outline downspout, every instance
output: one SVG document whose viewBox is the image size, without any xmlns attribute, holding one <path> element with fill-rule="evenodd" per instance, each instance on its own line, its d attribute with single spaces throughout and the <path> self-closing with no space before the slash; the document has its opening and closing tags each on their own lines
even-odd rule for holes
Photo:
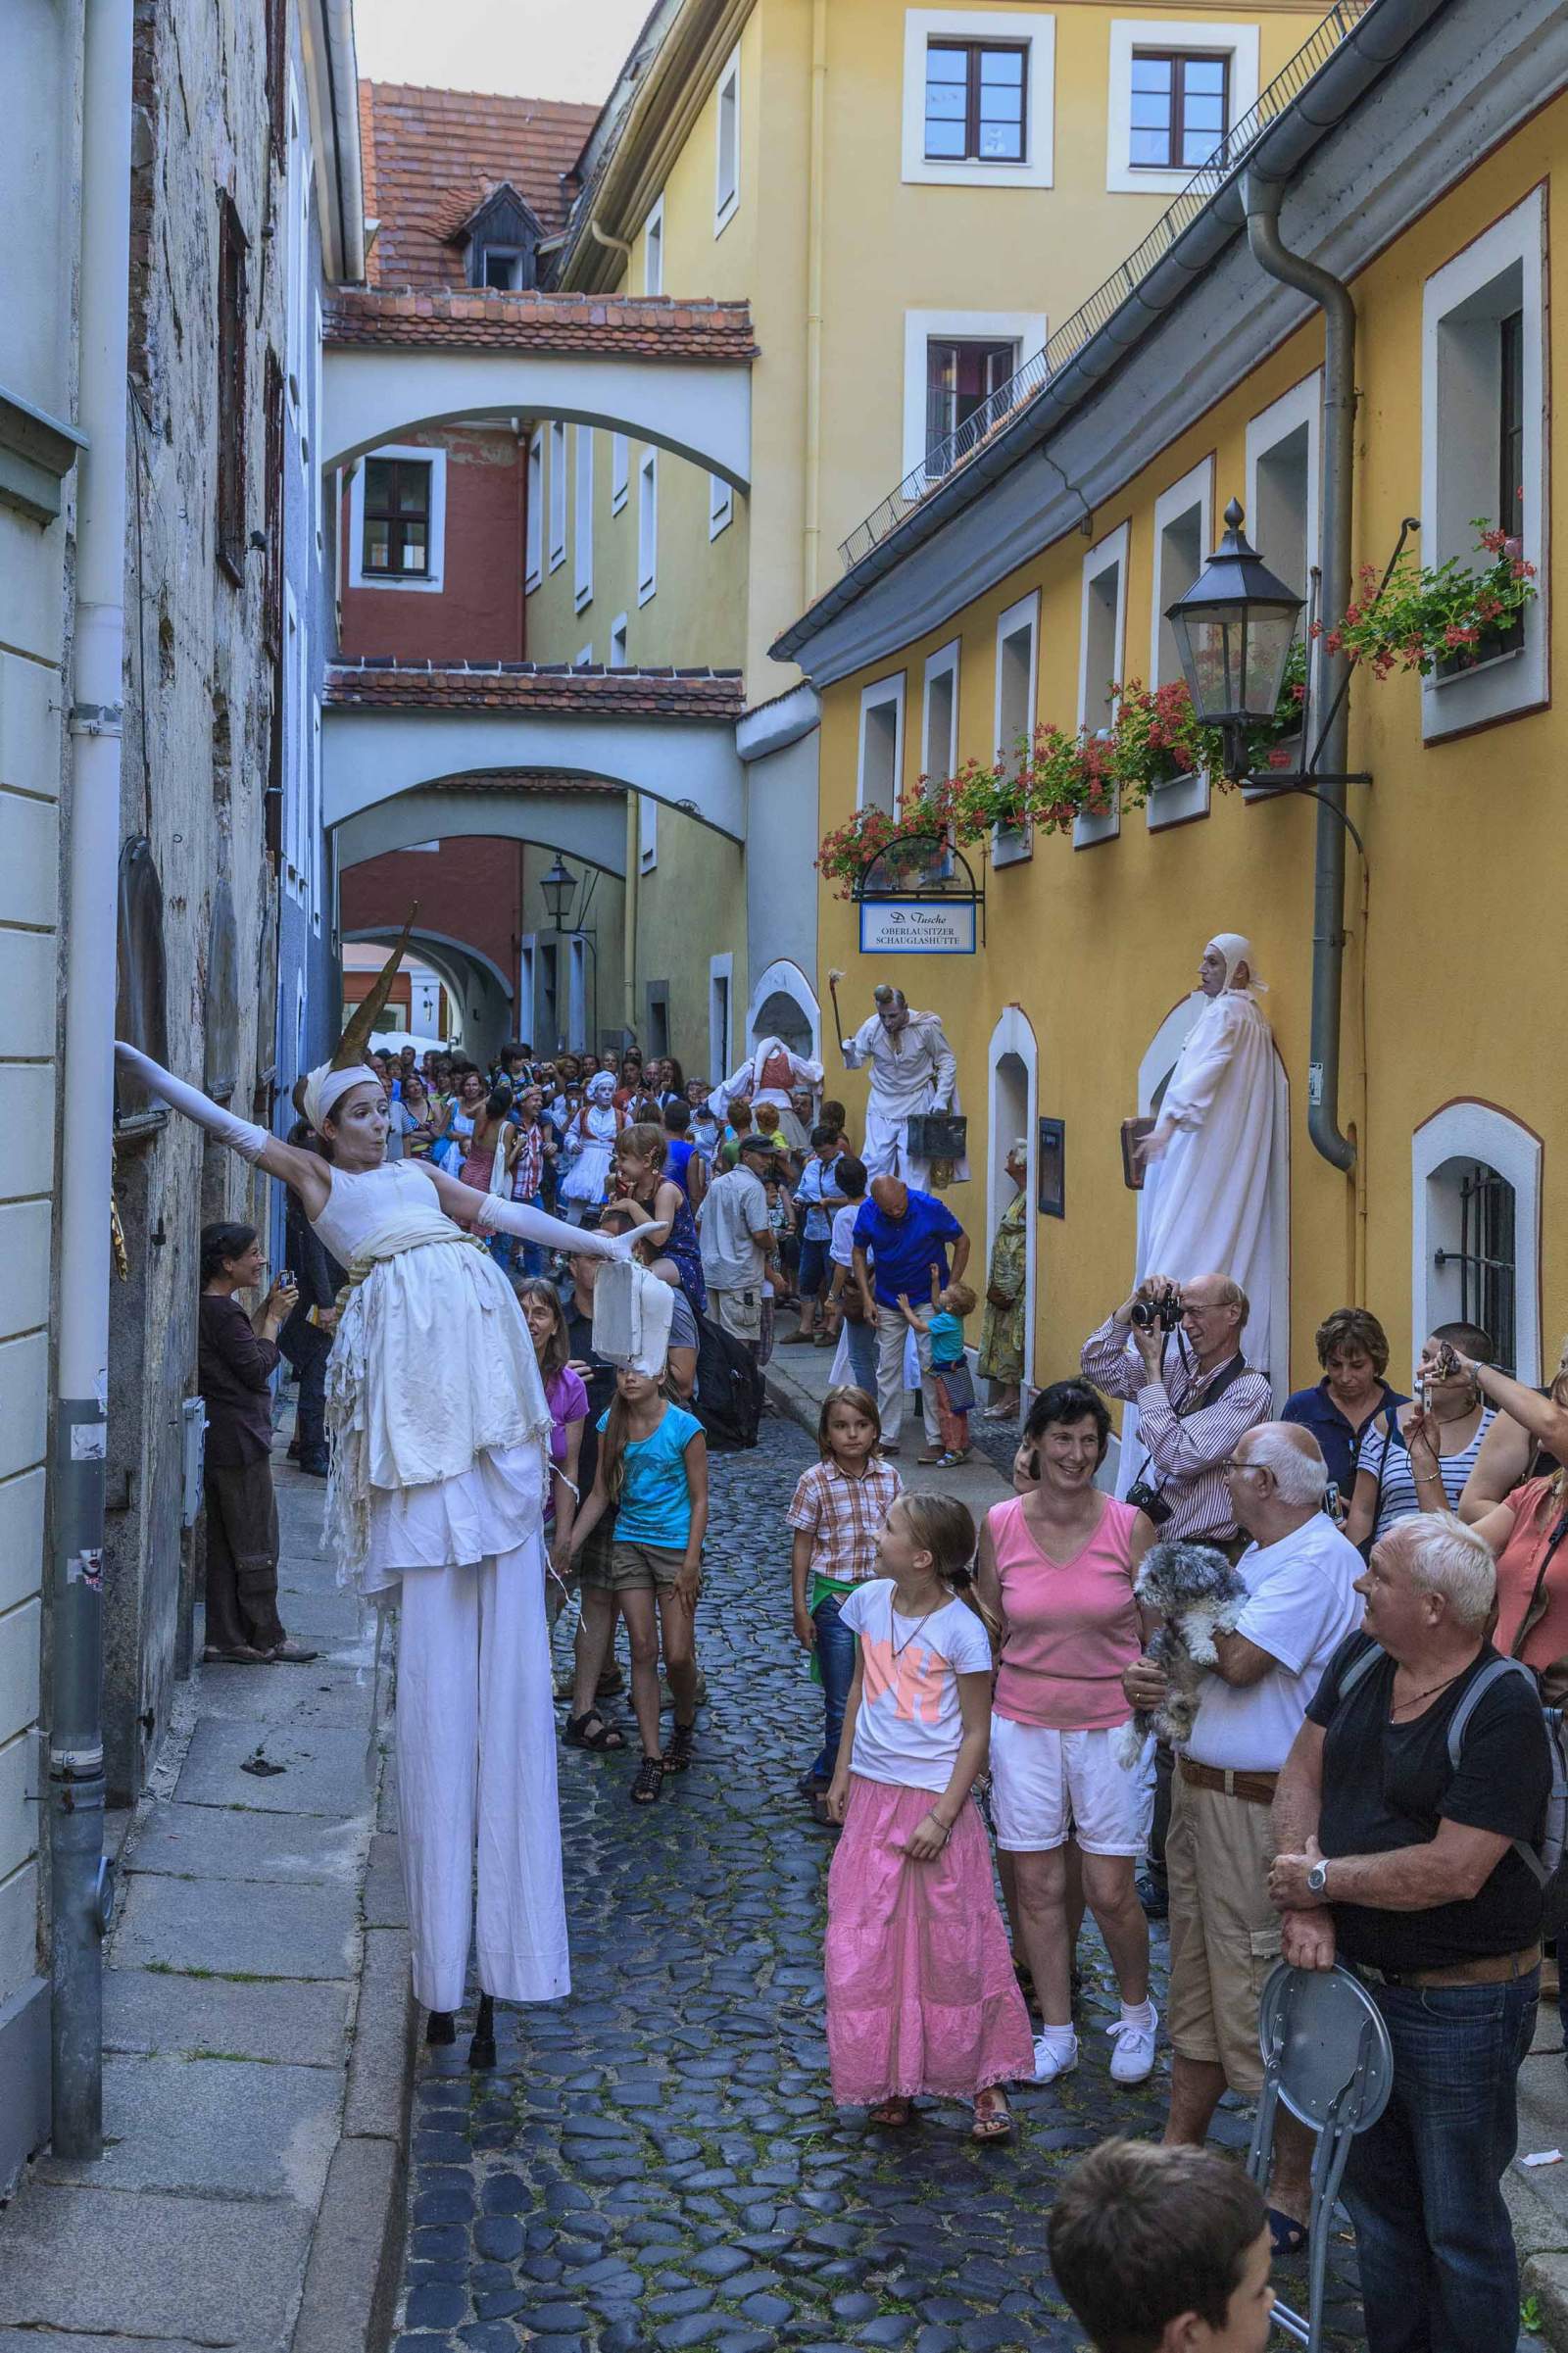
<svg viewBox="0 0 1568 2353">
<path fill-rule="evenodd" d="M 632 247 L 629 242 L 615 237 L 601 228 L 597 217 L 590 214 L 588 224 L 590 233 L 598 245 L 620 256 L 626 272 L 625 292 L 630 295 L 631 289 L 629 284 Z"/>
<path fill-rule="evenodd" d="M 107 1923 L 107 1880 L 103 1858 L 102 1610 L 116 973 L 106 943 L 115 939 L 120 843 L 132 80 L 132 0 L 87 0 L 83 38 L 77 418 L 88 440 L 77 466 L 76 559 L 73 690 L 69 715 L 71 806 L 66 866 L 65 1033 L 61 1099 L 78 1106 L 62 1165 L 59 1221 L 60 1283 L 53 1475 L 52 1658 L 48 1789 L 51 1861 L 52 2145 L 56 2158 L 93 2161 L 102 2155 L 102 1940 Z"/>
<path fill-rule="evenodd" d="M 808 201 L 803 567 L 804 611 L 816 601 L 820 539 L 821 379 L 823 278 L 823 239 L 828 0 L 812 0 Z"/>
<path fill-rule="evenodd" d="M 1314 710 L 1333 713 L 1320 748 L 1324 774 L 1317 810 L 1307 1125 L 1312 1145 L 1333 1166 L 1348 1174 L 1356 1167 L 1356 1146 L 1339 1129 L 1346 847 L 1346 788 L 1348 737 L 1348 657 L 1329 652 L 1328 632 L 1342 620 L 1348 599 L 1352 558 L 1356 317 L 1348 287 L 1316 264 L 1287 250 L 1280 235 L 1279 215 L 1286 185 L 1248 174 L 1244 190 L 1249 243 L 1253 259 L 1266 274 L 1308 295 L 1324 313 L 1323 440 L 1319 536 L 1323 635 L 1316 641 Z"/>
</svg>

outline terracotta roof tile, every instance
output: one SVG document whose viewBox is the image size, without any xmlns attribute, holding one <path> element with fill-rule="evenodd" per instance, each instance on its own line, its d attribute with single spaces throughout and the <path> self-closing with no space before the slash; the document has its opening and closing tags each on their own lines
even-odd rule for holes
<svg viewBox="0 0 1568 2353">
<path fill-rule="evenodd" d="M 501 291 L 467 287 L 455 291 L 342 290 L 335 297 L 324 322 L 323 339 L 331 347 L 461 349 L 478 346 L 492 349 L 596 353 L 720 364 L 747 363 L 758 356 L 749 306 L 744 302 L 702 302 L 670 298 Z"/>
<path fill-rule="evenodd" d="M 655 720 L 735 722 L 744 709 L 743 679 L 740 670 L 615 669 L 524 663 L 418 663 L 374 657 L 327 667 L 324 700 L 329 709 L 397 711 L 459 711 L 650 718 Z"/>
<path fill-rule="evenodd" d="M 362 80 L 360 104 L 367 213 L 381 223 L 367 266 L 372 285 L 430 288 L 464 283 L 464 261 L 454 234 L 495 186 L 510 181 L 551 236 L 564 226 L 571 190 L 564 184 L 598 115 L 594 106 Z"/>
</svg>

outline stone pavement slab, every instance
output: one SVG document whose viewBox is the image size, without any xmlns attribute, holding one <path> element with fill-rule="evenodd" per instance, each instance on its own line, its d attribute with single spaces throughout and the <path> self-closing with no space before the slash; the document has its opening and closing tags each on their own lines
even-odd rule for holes
<svg viewBox="0 0 1568 2353">
<path fill-rule="evenodd" d="M 359 1920 L 357 1887 L 338 1882 L 303 1886 L 270 1885 L 263 1897 L 239 1881 L 192 1881 L 152 1874 L 134 1874 L 129 1881 L 115 1943 L 116 1966 L 187 1973 L 289 1979 L 347 1979 L 357 1972 Z"/>
<path fill-rule="evenodd" d="M 314 2218 L 294 2205 L 61 2185 L 45 2192 L 34 2182 L 8 2208 L 0 2233 L 0 2328 L 86 2332 L 141 2338 L 192 2338 L 200 2345 L 237 2348 L 235 2353 L 283 2353 L 298 2299 Z"/>
<path fill-rule="evenodd" d="M 235 1880 L 354 1884 L 366 1866 L 368 1832 L 366 1817 L 333 1822 L 317 1815 L 273 1814 L 162 1800 L 155 1805 L 138 1832 L 132 1866 L 134 1873 L 201 1880 Z"/>
<path fill-rule="evenodd" d="M 195 1977 L 118 1966 L 105 1976 L 105 2045 L 112 2053 L 188 2055 L 204 2052 L 285 2065 L 341 2070 L 345 2063 L 354 1990 L 346 1982 L 248 1981 Z"/>
<path fill-rule="evenodd" d="M 198 1723 L 175 1789 L 182 1802 L 265 1811 L 359 1817 L 365 1814 L 371 1793 L 366 1775 L 369 1692 L 365 1693 L 365 1726 L 358 1728 L 304 1726 L 292 1719 L 273 1725 L 206 1716 Z M 248 1762 L 261 1760 L 279 1770 L 261 1777 L 241 1771 Z"/>
<path fill-rule="evenodd" d="M 104 2155 L 92 2166 L 44 2160 L 43 2178 L 105 2188 L 161 2190 L 262 2200 L 286 2200 L 314 2216 L 337 2140 L 343 2093 L 339 2069 L 282 2065 L 215 2056 L 159 2055 L 111 2057 L 104 2070 Z"/>
</svg>

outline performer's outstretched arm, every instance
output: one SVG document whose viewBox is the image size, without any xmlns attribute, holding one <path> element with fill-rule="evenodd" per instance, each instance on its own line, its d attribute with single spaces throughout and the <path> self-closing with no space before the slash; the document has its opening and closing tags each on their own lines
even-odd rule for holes
<svg viewBox="0 0 1568 2353">
<path fill-rule="evenodd" d="M 258 1124 L 241 1119 L 200 1090 L 181 1081 L 131 1045 L 116 1041 L 117 1061 L 154 1095 L 190 1119 L 216 1140 L 287 1184 L 300 1200 L 308 1217 L 315 1217 L 324 1207 L 331 1182 L 325 1164 L 317 1155 L 289 1146 Z"/>
<path fill-rule="evenodd" d="M 481 1233 L 503 1232 L 537 1245 L 575 1255 L 620 1258 L 630 1257 L 630 1245 L 626 1237 L 608 1235 L 573 1225 L 503 1197 L 478 1191 L 426 1162 L 414 1163 L 424 1168 L 437 1193 L 442 1207 L 452 1218 L 470 1223 Z"/>
</svg>

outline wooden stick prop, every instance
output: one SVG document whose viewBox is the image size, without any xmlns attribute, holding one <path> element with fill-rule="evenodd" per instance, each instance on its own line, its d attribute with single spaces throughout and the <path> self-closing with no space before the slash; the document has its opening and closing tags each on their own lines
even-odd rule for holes
<svg viewBox="0 0 1568 2353">
<path fill-rule="evenodd" d="M 835 1032 L 840 1044 L 841 1055 L 843 1052 L 844 1027 L 837 995 L 837 983 L 846 977 L 842 970 L 830 968 L 828 975 L 828 982 L 835 1019 Z M 846 1070 L 852 1067 L 845 1054 L 844 1058 Z"/>
</svg>

